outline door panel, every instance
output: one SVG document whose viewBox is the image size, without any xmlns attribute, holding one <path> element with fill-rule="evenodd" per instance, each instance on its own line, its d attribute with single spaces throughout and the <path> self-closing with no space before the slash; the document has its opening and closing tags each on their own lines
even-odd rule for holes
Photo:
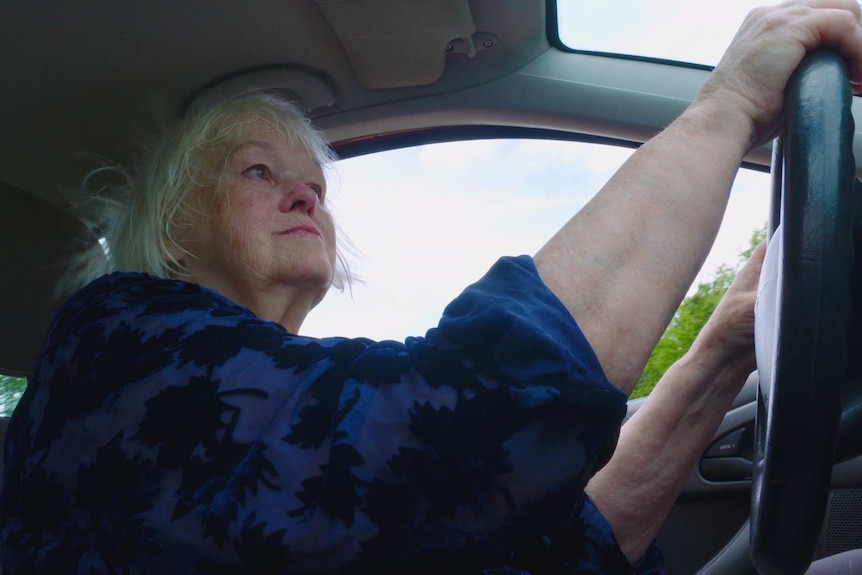
<svg viewBox="0 0 862 575">
<path fill-rule="evenodd" d="M 657 537 L 666 557 L 668 573 L 672 575 L 694 574 L 700 571 L 700 575 L 746 575 L 754 572 L 748 557 L 748 523 L 751 480 L 710 481 L 704 478 L 704 463 L 720 459 L 715 457 L 704 457 L 692 471 L 679 498 Z M 820 558 L 851 549 L 862 548 L 862 478 L 862 456 L 838 464 L 833 468 L 832 485 L 826 515 L 815 558 Z M 715 440 L 740 460 L 750 456 L 749 447 L 750 435 L 735 442 L 734 431 L 753 429 L 756 397 L 756 374 L 751 375 L 715 435 Z M 629 401 L 629 418 L 645 400 Z M 716 455 L 716 442 L 705 451 L 711 456 Z M 730 436 L 730 441 L 719 441 Z"/>
</svg>

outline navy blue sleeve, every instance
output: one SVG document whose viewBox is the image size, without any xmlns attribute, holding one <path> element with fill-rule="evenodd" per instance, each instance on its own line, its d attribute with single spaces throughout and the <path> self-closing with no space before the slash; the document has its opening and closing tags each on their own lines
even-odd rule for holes
<svg viewBox="0 0 862 575">
<path fill-rule="evenodd" d="M 431 573 L 445 569 L 478 574 L 504 568 L 536 573 L 631 572 L 606 523 L 582 492 L 587 480 L 611 455 L 625 409 L 625 397 L 609 384 L 585 338 L 560 302 L 542 284 L 530 257 L 504 258 L 448 306 L 437 328 L 404 342 L 299 337 L 200 286 L 134 274 L 112 274 L 93 283 L 68 301 L 54 321 L 32 381 L 11 423 L 0 512 L 3 562 L 7 573 L 111 573 L 260 573 L 284 572 Z"/>
</svg>

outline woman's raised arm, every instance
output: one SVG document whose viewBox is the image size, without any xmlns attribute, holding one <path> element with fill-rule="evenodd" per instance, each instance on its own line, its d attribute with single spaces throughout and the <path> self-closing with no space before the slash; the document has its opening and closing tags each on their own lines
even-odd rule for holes
<svg viewBox="0 0 862 575">
<path fill-rule="evenodd" d="M 534 257 L 541 277 L 572 313 L 592 345 L 611 382 L 627 395 L 632 390 L 650 353 L 708 253 L 723 217 L 731 184 L 746 152 L 774 135 L 780 117 L 784 90 L 788 79 L 807 51 L 823 46 L 837 47 L 847 59 L 853 86 L 862 83 L 862 31 L 859 24 L 859 5 L 853 0 L 796 0 L 752 11 L 695 101 L 671 126 L 641 147 L 584 209 L 572 218 Z"/>
</svg>

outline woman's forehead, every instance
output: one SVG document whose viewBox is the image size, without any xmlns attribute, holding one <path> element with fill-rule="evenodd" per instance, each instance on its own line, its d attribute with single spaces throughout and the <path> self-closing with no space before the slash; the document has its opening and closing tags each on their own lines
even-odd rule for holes
<svg viewBox="0 0 862 575">
<path fill-rule="evenodd" d="M 320 162 L 302 141 L 300 138 L 289 138 L 279 130 L 263 122 L 257 121 L 246 127 L 239 132 L 228 152 L 228 157 L 231 158 L 243 152 L 258 150 L 277 155 L 286 155 L 293 159 L 314 164 L 318 169 L 322 169 Z"/>
</svg>

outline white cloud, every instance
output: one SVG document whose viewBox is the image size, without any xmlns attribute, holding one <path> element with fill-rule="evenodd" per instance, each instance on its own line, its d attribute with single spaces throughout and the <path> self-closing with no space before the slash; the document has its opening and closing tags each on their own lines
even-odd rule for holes
<svg viewBox="0 0 862 575">
<path fill-rule="evenodd" d="M 609 2 L 576 2 L 572 0 L 557 0 L 561 36 L 564 43 L 572 48 L 644 55 L 712 65 L 717 63 L 749 11 L 757 6 L 778 4 L 778 0 L 724 0 L 707 4 L 689 0 L 630 0 L 622 4 Z"/>
<path fill-rule="evenodd" d="M 470 283 L 478 279 L 499 256 L 535 253 L 600 187 L 632 150 L 568 142 L 536 141 L 501 141 L 448 144 L 392 151 L 342 162 L 332 185 L 333 210 L 342 228 L 362 254 L 354 266 L 365 281 L 354 287 L 353 296 L 331 292 L 303 327 L 303 333 L 314 336 L 340 335 L 392 339 L 421 334 L 436 323 L 445 305 Z M 706 281 L 719 263 L 735 263 L 739 250 L 745 247 L 752 231 L 764 223 L 768 201 L 768 177 L 762 174 L 740 175 L 730 202 L 730 213 L 698 281 Z"/>
<path fill-rule="evenodd" d="M 430 170 L 442 169 L 450 172 L 474 169 L 477 165 L 487 162 L 503 144 L 503 140 L 479 140 L 471 141 L 450 142 L 423 146 L 419 149 L 419 162 L 423 169 Z"/>
<path fill-rule="evenodd" d="M 738 263 L 738 254 L 748 248 L 751 235 L 754 231 L 762 228 L 767 221 L 770 193 L 770 179 L 768 174 L 747 170 L 740 170 L 729 199 L 727 212 L 712 249 L 694 283 L 692 290 L 700 283 L 710 281 L 713 277 L 713 272 L 722 264 L 734 266 Z"/>
</svg>

